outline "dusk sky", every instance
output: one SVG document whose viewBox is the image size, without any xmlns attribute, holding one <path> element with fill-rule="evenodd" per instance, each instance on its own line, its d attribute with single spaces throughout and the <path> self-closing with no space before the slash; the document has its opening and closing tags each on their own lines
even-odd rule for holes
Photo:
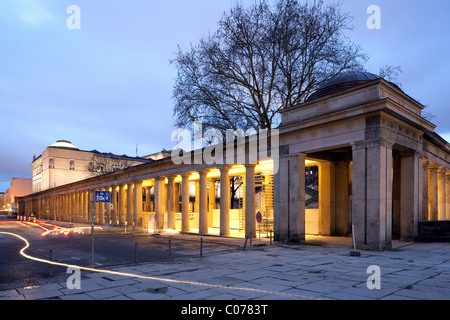
<svg viewBox="0 0 450 320">
<path fill-rule="evenodd" d="M 139 157 L 166 149 L 171 150 L 176 144 L 170 140 L 174 128 L 172 91 L 177 71 L 170 63 L 179 45 L 187 51 L 191 42 L 195 44 L 202 37 L 216 30 L 218 19 L 237 1 L 225 0 L 168 0 L 164 1 L 146 0 L 0 0 L 0 113 L 1 121 L 0 148 L 0 181 L 9 180 L 14 177 L 31 178 L 31 164 L 33 155 L 39 156 L 45 148 L 57 140 L 68 140 L 81 149 L 135 156 L 137 144 Z M 450 142 L 450 118 L 447 112 L 450 68 L 450 47 L 449 24 L 450 0 L 414 1 L 342 0 L 342 9 L 354 17 L 354 30 L 347 35 L 371 57 L 366 66 L 370 72 L 378 73 L 379 68 L 387 64 L 401 67 L 403 72 L 398 79 L 404 92 L 423 104 L 434 117 L 431 121 L 437 126 L 436 132 Z M 368 30 L 366 22 L 370 15 L 365 12 L 370 5 L 378 5 L 381 10 L 381 30 Z M 70 30 L 65 23 L 69 16 L 66 9 L 71 5 L 77 5 L 81 11 L 81 29 Z M 0 192 L 4 191 L 10 186 L 10 182 L 0 182 Z M 242 0 L 242 4 L 251 4 L 254 0 Z"/>
</svg>

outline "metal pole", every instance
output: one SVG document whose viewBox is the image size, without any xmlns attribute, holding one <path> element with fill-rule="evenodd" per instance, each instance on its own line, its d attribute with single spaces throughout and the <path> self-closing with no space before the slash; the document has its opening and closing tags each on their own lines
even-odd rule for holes
<svg viewBox="0 0 450 320">
<path fill-rule="evenodd" d="M 49 249 L 49 261 L 53 261 L 53 249 Z M 49 264 L 49 276 L 52 277 L 53 275 L 52 264 Z"/>
<path fill-rule="evenodd" d="M 91 268 L 94 268 L 94 233 L 95 209 L 95 193 L 93 190 L 91 193 Z"/>
<path fill-rule="evenodd" d="M 259 221 L 258 225 L 259 223 L 259 242 L 261 242 L 261 224 Z"/>
<path fill-rule="evenodd" d="M 135 264 L 137 267 L 138 263 L 137 248 L 138 244 L 139 243 L 135 242 Z"/>
</svg>

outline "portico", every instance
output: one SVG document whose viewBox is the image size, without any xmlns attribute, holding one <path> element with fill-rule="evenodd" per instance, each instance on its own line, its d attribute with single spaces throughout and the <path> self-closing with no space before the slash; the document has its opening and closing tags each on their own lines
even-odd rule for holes
<svg viewBox="0 0 450 320">
<path fill-rule="evenodd" d="M 126 226 L 129 231 L 150 232 L 174 231 L 227 236 L 256 237 L 257 225 L 255 219 L 256 212 L 262 212 L 265 231 L 273 230 L 275 241 L 303 243 L 309 233 L 327 236 L 353 236 L 358 249 L 383 250 L 392 248 L 392 240 L 417 241 L 419 221 L 450 220 L 450 145 L 434 132 L 435 126 L 420 116 L 423 106 L 392 84 L 371 74 L 354 73 L 334 80 L 321 88 L 306 102 L 281 112 L 282 119 L 278 135 L 271 136 L 270 142 L 279 143 L 279 154 L 255 157 L 262 145 L 251 143 L 260 140 L 255 136 L 215 153 L 215 162 L 194 161 L 198 151 L 187 152 L 183 159 L 188 161 L 174 161 L 169 157 L 41 192 L 22 198 L 22 207 L 25 213 L 33 211 L 41 218 L 85 222 L 90 222 L 92 209 L 89 197 L 94 190 L 111 190 L 112 207 L 95 205 L 95 223 Z M 318 203 L 311 209 L 312 199 Z M 244 152 L 237 157 L 238 149 Z"/>
</svg>

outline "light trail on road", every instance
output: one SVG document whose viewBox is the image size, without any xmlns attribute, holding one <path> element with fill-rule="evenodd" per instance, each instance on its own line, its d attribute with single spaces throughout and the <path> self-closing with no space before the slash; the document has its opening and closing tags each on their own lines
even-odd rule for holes
<svg viewBox="0 0 450 320">
<path fill-rule="evenodd" d="M 213 284 L 199 282 L 156 277 L 116 271 L 110 270 L 90 268 L 81 266 L 62 263 L 39 258 L 34 257 L 27 254 L 24 252 L 31 246 L 27 239 L 15 233 L 5 232 L 0 231 L 0 234 L 16 237 L 25 243 L 25 247 L 22 248 L 19 253 L 24 257 L 30 260 L 47 264 L 69 268 L 74 268 L 90 272 L 99 273 L 142 279 L 169 283 L 173 283 L 208 287 L 239 291 L 245 291 L 261 293 L 273 295 L 279 295 L 303 299 L 311 299 L 308 297 L 292 294 L 261 289 L 240 287 L 236 287 Z"/>
</svg>

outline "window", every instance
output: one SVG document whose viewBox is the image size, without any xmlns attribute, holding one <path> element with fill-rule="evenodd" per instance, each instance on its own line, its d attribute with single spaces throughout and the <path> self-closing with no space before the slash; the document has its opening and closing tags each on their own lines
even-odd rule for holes
<svg viewBox="0 0 450 320">
<path fill-rule="evenodd" d="M 55 159 L 51 158 L 49 160 L 49 169 L 54 169 L 54 160 Z"/>
<path fill-rule="evenodd" d="M 70 170 L 75 170 L 75 164 L 74 160 L 71 160 L 70 163 Z"/>
</svg>

